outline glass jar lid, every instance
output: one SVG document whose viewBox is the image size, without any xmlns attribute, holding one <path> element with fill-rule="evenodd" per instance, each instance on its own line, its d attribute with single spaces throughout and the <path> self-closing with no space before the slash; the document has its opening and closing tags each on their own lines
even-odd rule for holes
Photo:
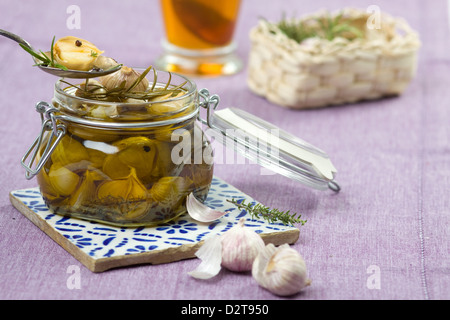
<svg viewBox="0 0 450 320">
<path fill-rule="evenodd" d="M 318 148 L 292 135 L 270 123 L 238 108 L 227 108 L 215 110 L 219 102 L 218 95 L 209 96 L 208 90 L 204 89 L 199 92 L 200 98 L 204 99 L 199 104 L 208 110 L 206 119 L 199 118 L 205 124 L 212 129 L 214 139 L 218 140 L 226 146 L 230 147 L 248 159 L 255 162 L 268 169 L 315 189 L 324 190 L 330 189 L 336 192 L 340 192 L 340 185 L 334 180 L 337 171 L 326 153 Z"/>
</svg>

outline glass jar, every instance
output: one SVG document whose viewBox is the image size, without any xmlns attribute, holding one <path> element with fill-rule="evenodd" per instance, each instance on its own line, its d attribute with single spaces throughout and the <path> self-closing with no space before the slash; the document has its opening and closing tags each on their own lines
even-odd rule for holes
<svg viewBox="0 0 450 320">
<path fill-rule="evenodd" d="M 187 195 L 192 192 L 202 201 L 207 197 L 213 175 L 213 161 L 211 145 L 197 121 L 200 103 L 195 83 L 181 75 L 158 71 L 158 80 L 155 86 L 164 88 L 169 81 L 169 89 L 181 86 L 185 91 L 175 97 L 161 96 L 148 103 L 137 100 L 122 102 L 99 101 L 80 97 L 77 91 L 81 87 L 70 84 L 63 78 L 56 83 L 52 105 L 42 102 L 37 104 L 37 111 L 41 113 L 42 123 L 42 132 L 23 159 L 31 158 L 30 164 L 35 165 L 35 169 L 27 168 L 27 179 L 36 175 L 42 196 L 46 204 L 54 213 L 119 226 L 152 226 L 172 220 L 186 212 L 185 201 Z"/>
</svg>

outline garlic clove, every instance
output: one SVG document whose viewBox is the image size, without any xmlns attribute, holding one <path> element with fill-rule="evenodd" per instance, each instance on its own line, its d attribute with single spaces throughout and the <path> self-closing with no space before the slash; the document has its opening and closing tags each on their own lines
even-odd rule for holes
<svg viewBox="0 0 450 320">
<path fill-rule="evenodd" d="M 212 236 L 205 239 L 202 245 L 195 255 L 202 261 L 198 267 L 194 270 L 187 273 L 191 276 L 198 279 L 209 279 L 215 276 L 219 273 L 221 269 L 222 255 L 222 246 L 221 237 L 217 234 Z"/>
<path fill-rule="evenodd" d="M 53 164 L 57 164 L 60 166 L 64 166 L 77 163 L 90 158 L 85 147 L 78 141 L 69 135 L 65 135 L 61 140 L 51 155 L 51 159 Z"/>
<path fill-rule="evenodd" d="M 118 64 L 118 62 L 112 58 L 101 55 L 97 57 L 93 63 L 93 68 L 96 68 L 102 70 L 107 70 L 116 67 Z"/>
<path fill-rule="evenodd" d="M 57 164 L 53 164 L 50 169 L 48 176 L 53 187 L 59 195 L 68 196 L 72 194 L 76 189 L 81 178 L 75 173 L 63 166 Z"/>
<path fill-rule="evenodd" d="M 141 74 L 133 69 L 124 65 L 120 70 L 111 74 L 104 76 L 98 78 L 99 82 L 108 90 L 112 90 L 123 87 L 125 89 L 129 89 L 139 77 Z M 143 92 L 147 90 L 149 85 L 148 79 L 144 77 L 135 87 L 130 90 L 130 92 Z"/>
<path fill-rule="evenodd" d="M 178 97 L 182 96 L 186 93 L 184 91 L 180 91 L 179 93 L 175 95 L 172 93 L 165 95 L 155 97 L 151 100 L 151 104 L 149 108 L 149 111 L 154 114 L 163 115 L 181 110 L 185 103 L 183 100 L 172 100 Z"/>
<path fill-rule="evenodd" d="M 153 199 L 166 206 L 171 207 L 175 207 L 180 204 L 184 199 L 188 191 L 186 185 L 185 179 L 182 177 L 170 177 L 168 176 L 160 178 L 156 183 L 154 183 L 150 191 Z"/>
<path fill-rule="evenodd" d="M 142 178 L 151 174 L 154 168 L 156 162 L 157 154 L 157 147 L 155 141 L 146 137 L 139 136 L 137 137 L 132 137 L 123 139 L 113 144 L 115 146 L 120 150 L 117 156 L 120 161 L 128 166 L 135 168 L 138 177 Z"/>
<path fill-rule="evenodd" d="M 157 142 L 148 138 L 140 136 L 141 137 L 133 137 L 122 139 L 113 143 L 113 147 L 117 148 L 118 152 L 106 156 L 103 166 L 103 172 L 112 179 L 124 178 L 130 174 L 132 168 L 134 168 L 139 179 L 143 179 L 152 173 L 156 164 L 157 156 Z"/>
<path fill-rule="evenodd" d="M 103 97 L 105 94 L 106 96 L 106 91 L 102 84 L 98 81 L 94 79 L 90 79 L 87 83 L 83 83 L 78 86 L 79 88 L 75 91 L 75 95 L 82 98 L 89 98 L 91 94 L 92 95 L 95 95 L 96 99 L 99 100 L 105 100 L 107 96 Z"/>
<path fill-rule="evenodd" d="M 299 292 L 305 287 L 310 285 L 311 281 L 307 277 L 307 270 L 305 262 L 301 255 L 295 250 L 291 248 L 286 244 L 276 247 L 272 244 L 268 244 L 257 256 L 253 263 L 252 270 L 252 275 L 259 285 L 273 293 L 280 296 L 287 296 L 295 294 Z"/>
<path fill-rule="evenodd" d="M 140 181 L 136 175 L 135 169 L 131 168 L 130 175 L 123 179 L 113 180 L 104 182 L 98 187 L 97 196 L 100 200 L 106 200 L 112 205 L 116 205 L 123 218 L 130 219 L 137 218 L 147 213 L 148 209 L 148 191 Z"/>
<path fill-rule="evenodd" d="M 253 262 L 258 254 L 265 246 L 264 242 L 259 234 L 258 234 L 253 230 L 245 226 L 245 218 L 241 218 L 238 223 L 222 235 L 222 266 L 232 271 L 239 272 L 251 270 Z"/>
<path fill-rule="evenodd" d="M 95 200 L 96 189 L 95 180 L 101 180 L 102 178 L 98 172 L 92 171 L 88 169 L 84 174 L 82 181 L 76 191 L 72 193 L 68 201 L 68 203 L 72 208 L 76 210 L 86 205 Z"/>
<path fill-rule="evenodd" d="M 111 154 L 107 156 L 106 155 L 103 165 L 102 169 L 105 174 L 112 180 L 117 179 L 123 179 L 130 175 L 131 171 L 131 167 L 128 166 L 120 160 L 117 154 Z"/>
<path fill-rule="evenodd" d="M 226 214 L 225 212 L 218 211 L 210 208 L 201 202 L 196 198 L 192 192 L 186 197 L 186 207 L 187 211 L 191 218 L 197 221 L 202 222 L 210 222 L 220 218 Z"/>
<path fill-rule="evenodd" d="M 96 57 L 104 52 L 100 50 L 94 45 L 90 42 L 86 40 L 71 36 L 67 36 L 58 40 L 54 43 L 53 50 L 54 57 L 57 62 L 62 65 L 69 69 L 87 71 L 93 68 L 94 61 L 98 58 Z"/>
</svg>

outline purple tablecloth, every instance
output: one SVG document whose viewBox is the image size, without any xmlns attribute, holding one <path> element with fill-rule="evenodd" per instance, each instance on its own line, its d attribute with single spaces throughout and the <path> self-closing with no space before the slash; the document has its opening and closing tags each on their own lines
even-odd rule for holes
<svg viewBox="0 0 450 320">
<path fill-rule="evenodd" d="M 345 6 L 364 8 L 374 4 L 392 15 L 404 17 L 421 36 L 422 44 L 417 75 L 402 97 L 308 111 L 293 111 L 282 108 L 252 94 L 246 86 L 246 70 L 228 78 L 196 79 L 199 87 L 221 95 L 221 106 L 236 106 L 271 122 L 326 151 L 338 170 L 337 179 L 342 187 L 340 194 L 313 190 L 279 175 L 261 175 L 257 164 L 218 164 L 214 170 L 216 175 L 268 206 L 300 213 L 308 222 L 300 228 L 300 239 L 293 246 L 305 259 L 312 284 L 293 299 L 450 299 L 449 219 L 450 197 L 450 94 L 450 43 L 447 1 L 347 1 L 243 0 L 236 36 L 239 54 L 247 64 L 249 45 L 248 32 L 261 16 L 273 21 L 286 14 L 299 15 L 325 8 L 335 10 Z M 54 78 L 32 67 L 31 58 L 10 39 L 0 38 L 0 103 L 1 107 L 0 200 L 0 299 L 280 299 L 257 285 L 250 275 L 222 271 L 213 281 L 198 281 L 187 275 L 200 261 L 193 259 L 160 265 L 146 265 L 111 270 L 103 273 L 93 273 L 46 235 L 11 205 L 8 197 L 9 191 L 37 186 L 36 180 L 26 180 L 19 161 L 38 133 L 41 122 L 33 107 L 37 101 L 52 99 Z M 45 48 L 53 36 L 73 35 L 88 39 L 126 65 L 145 67 L 153 63 L 161 51 L 160 41 L 164 36 L 159 4 L 157 0 L 111 1 L 24 1 L 0 0 L 0 27 L 21 35 L 37 48 Z M 81 29 L 67 29 L 68 7 L 72 4 L 80 6 Z M 80 289 L 68 289 L 68 267 L 80 266 Z"/>
</svg>

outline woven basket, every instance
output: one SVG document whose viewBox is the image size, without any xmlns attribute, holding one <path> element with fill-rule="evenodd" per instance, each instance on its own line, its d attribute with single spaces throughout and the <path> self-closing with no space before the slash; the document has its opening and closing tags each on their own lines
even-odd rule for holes
<svg viewBox="0 0 450 320">
<path fill-rule="evenodd" d="M 249 57 L 247 82 L 251 91 L 278 105 L 290 108 L 303 109 L 355 102 L 360 100 L 373 99 L 401 94 L 416 74 L 417 64 L 417 52 L 420 46 L 419 37 L 403 19 L 395 18 L 383 13 L 380 20 L 380 28 L 369 28 L 367 22 L 371 14 L 357 9 L 345 9 L 338 12 L 360 25 L 365 37 L 349 40 L 338 36 L 331 41 L 321 38 L 309 38 L 299 43 L 289 38 L 274 24 L 262 20 L 250 31 L 251 47 Z M 300 21 L 313 23 L 319 16 L 330 13 L 321 12 L 300 19 Z"/>
</svg>

